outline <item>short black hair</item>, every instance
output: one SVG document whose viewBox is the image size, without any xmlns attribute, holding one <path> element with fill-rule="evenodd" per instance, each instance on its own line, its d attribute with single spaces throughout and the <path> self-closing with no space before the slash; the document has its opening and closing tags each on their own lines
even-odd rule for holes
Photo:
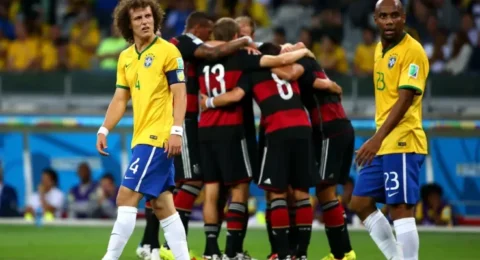
<svg viewBox="0 0 480 260">
<path fill-rule="evenodd" d="M 443 190 L 441 186 L 435 183 L 429 183 L 431 184 L 427 184 L 421 187 L 421 191 L 420 192 L 422 200 L 427 200 L 428 196 L 431 194 L 438 194 L 441 198 L 443 195 Z"/>
<path fill-rule="evenodd" d="M 109 173 L 105 173 L 101 178 L 101 179 L 105 179 L 109 180 L 113 183 L 115 183 L 115 182 L 113 174 Z"/>
<path fill-rule="evenodd" d="M 286 36 L 286 32 L 285 28 L 281 27 L 277 27 L 274 29 L 274 33 L 280 35 L 284 37 Z"/>
<path fill-rule="evenodd" d="M 372 33 L 372 34 L 375 38 L 376 32 L 376 31 L 373 27 L 369 26 L 365 26 L 364 28 L 363 26 L 363 31 L 367 31 L 371 33 Z"/>
<path fill-rule="evenodd" d="M 44 170 L 43 168 L 42 174 L 45 174 L 49 176 L 56 187 L 58 184 L 58 175 L 56 171 L 51 168 L 45 168 Z"/>
<path fill-rule="evenodd" d="M 281 50 L 281 47 L 278 45 L 273 43 L 267 42 L 268 43 L 264 43 L 259 47 L 259 51 L 263 54 L 270 55 L 276 55 L 280 54 Z"/>
<path fill-rule="evenodd" d="M 186 20 L 186 29 L 190 29 L 198 25 L 202 26 L 211 21 L 211 19 L 208 14 L 204 12 L 195 11 L 191 13 L 190 14 Z"/>
</svg>

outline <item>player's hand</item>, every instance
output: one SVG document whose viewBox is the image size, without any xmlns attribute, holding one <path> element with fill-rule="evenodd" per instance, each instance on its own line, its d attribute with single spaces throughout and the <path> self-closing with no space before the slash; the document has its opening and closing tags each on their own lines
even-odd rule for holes
<svg viewBox="0 0 480 260">
<path fill-rule="evenodd" d="M 336 82 L 332 81 L 331 80 L 331 85 L 330 90 L 334 93 L 340 95 L 344 94 L 342 89 Z"/>
<path fill-rule="evenodd" d="M 209 110 L 208 109 L 206 105 L 206 102 L 208 98 L 209 97 L 203 94 L 200 94 L 200 101 L 201 111 Z"/>
<path fill-rule="evenodd" d="M 180 154 L 181 152 L 182 142 L 182 138 L 180 135 L 172 134 L 171 134 L 165 146 L 165 153 L 168 153 L 167 157 L 170 158 Z"/>
<path fill-rule="evenodd" d="M 290 44 L 291 43 L 287 43 L 281 46 L 281 53 L 283 53 L 290 52 L 294 50 L 294 45 Z"/>
<path fill-rule="evenodd" d="M 247 50 L 248 54 L 253 55 L 259 55 L 262 53 L 259 50 L 251 46 L 248 46 L 244 48 Z"/>
<path fill-rule="evenodd" d="M 382 140 L 380 140 L 374 136 L 367 141 L 366 141 L 356 153 L 356 159 L 355 159 L 358 166 L 370 165 L 377 153 L 381 146 L 382 142 Z"/>
<path fill-rule="evenodd" d="M 96 148 L 99 153 L 104 156 L 108 156 L 110 154 L 106 152 L 105 151 L 106 147 L 107 149 L 107 145 L 106 136 L 103 134 L 97 134 L 97 137 Z"/>
<path fill-rule="evenodd" d="M 312 59 L 316 59 L 316 57 L 312 51 L 308 50 L 307 51 L 306 56 L 309 57 L 314 58 Z"/>
</svg>

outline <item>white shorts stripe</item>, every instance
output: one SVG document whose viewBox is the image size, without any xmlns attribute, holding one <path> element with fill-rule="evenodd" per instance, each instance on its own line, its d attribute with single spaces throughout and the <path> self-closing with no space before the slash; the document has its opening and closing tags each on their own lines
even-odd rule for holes
<svg viewBox="0 0 480 260">
<path fill-rule="evenodd" d="M 327 163 L 328 156 L 329 144 L 330 139 L 328 138 L 323 140 L 322 141 L 322 148 L 320 162 L 319 173 L 322 180 L 325 179 L 325 175 Z"/>
<path fill-rule="evenodd" d="M 258 181 L 258 183 L 256 184 L 260 185 L 263 177 L 264 170 L 267 154 L 268 149 L 266 145 L 264 148 L 262 160 L 261 164 L 260 175 Z"/>
<path fill-rule="evenodd" d="M 407 166 L 406 157 L 406 153 L 403 153 L 402 156 L 402 164 L 403 182 L 403 188 L 404 198 L 404 202 L 407 203 Z"/>
<path fill-rule="evenodd" d="M 191 165 L 189 153 L 188 144 L 188 139 L 186 131 L 184 131 L 184 133 L 182 136 L 182 150 L 181 155 L 183 167 L 184 174 L 184 178 L 188 179 L 191 178 L 192 178 Z M 184 122 L 183 127 L 185 130 L 186 128 L 185 123 Z"/>
<path fill-rule="evenodd" d="M 145 166 L 144 170 L 137 185 L 135 189 L 136 192 L 138 192 L 141 184 L 148 170 L 149 166 L 150 165 L 156 150 L 156 147 L 152 147 L 152 150 L 146 165 Z"/>
<path fill-rule="evenodd" d="M 252 169 L 249 156 L 248 150 L 246 142 L 246 140 L 245 138 L 241 140 L 241 143 L 242 153 L 245 165 L 247 172 L 248 177 L 252 177 Z"/>
</svg>

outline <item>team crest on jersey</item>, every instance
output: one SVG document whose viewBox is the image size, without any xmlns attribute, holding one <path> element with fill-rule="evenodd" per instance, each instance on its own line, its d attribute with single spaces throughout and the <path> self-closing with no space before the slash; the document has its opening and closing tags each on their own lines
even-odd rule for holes
<svg viewBox="0 0 480 260">
<path fill-rule="evenodd" d="M 180 83 L 181 82 L 185 81 L 185 76 L 183 70 L 177 70 L 176 75 L 177 73 L 177 79 Z"/>
<path fill-rule="evenodd" d="M 397 60 L 397 56 L 396 54 L 392 54 L 389 58 L 388 63 L 388 67 L 389 69 L 393 68 L 393 67 L 395 64 Z"/>
<path fill-rule="evenodd" d="M 147 55 L 144 62 L 144 66 L 145 68 L 149 68 L 152 64 L 154 60 L 155 56 L 152 54 L 147 54 Z"/>
</svg>

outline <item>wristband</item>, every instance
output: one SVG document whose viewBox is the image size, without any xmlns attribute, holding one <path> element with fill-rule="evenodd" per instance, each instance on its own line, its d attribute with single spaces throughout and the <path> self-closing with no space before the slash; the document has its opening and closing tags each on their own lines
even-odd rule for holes
<svg viewBox="0 0 480 260">
<path fill-rule="evenodd" d="M 171 134 L 174 135 L 183 136 L 183 131 L 184 131 L 182 127 L 178 126 L 172 126 L 171 130 Z"/>
<path fill-rule="evenodd" d="M 98 131 L 97 134 L 98 136 L 98 134 L 102 134 L 106 136 L 108 136 L 109 132 L 109 131 L 106 127 L 102 126 L 101 126 Z"/>
<path fill-rule="evenodd" d="M 206 107 L 209 108 L 215 108 L 215 106 L 213 102 L 214 98 L 215 97 L 211 97 L 207 99 L 206 102 Z"/>
</svg>

